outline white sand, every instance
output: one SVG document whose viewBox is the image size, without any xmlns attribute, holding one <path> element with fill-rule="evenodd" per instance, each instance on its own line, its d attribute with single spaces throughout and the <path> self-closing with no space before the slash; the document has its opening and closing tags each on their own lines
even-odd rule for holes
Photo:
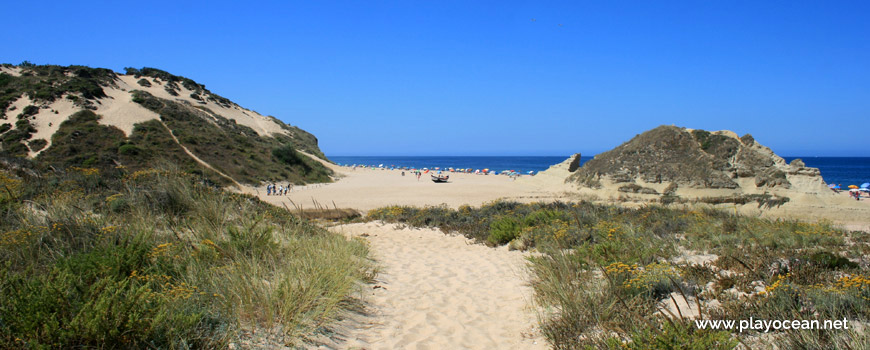
<svg viewBox="0 0 870 350">
<path fill-rule="evenodd" d="M 108 87 L 103 88 L 108 98 L 100 99 L 95 112 L 102 116 L 99 122 L 105 125 L 115 126 L 124 132 L 126 136 L 130 136 L 136 124 L 156 119 L 159 119 L 159 115 L 132 101 L 131 91 L 137 88 L 130 85 L 123 79 L 118 79 L 118 88 Z"/>
<path fill-rule="evenodd" d="M 408 170 L 403 177 L 400 170 L 352 169 L 328 164 L 343 177 L 338 181 L 330 184 L 317 184 L 293 187 L 288 196 L 265 196 L 265 186 L 256 189 L 248 188 L 245 192 L 260 193 L 262 199 L 280 206 L 310 208 L 314 208 L 316 203 L 324 207 L 352 208 L 364 211 L 392 205 L 429 206 L 445 205 L 454 208 L 464 205 L 478 206 L 484 203 L 503 198 L 522 202 L 547 201 L 558 199 L 569 200 L 566 195 L 542 189 L 519 180 L 515 181 L 506 176 L 451 173 L 449 183 L 433 183 L 429 174 L 423 174 L 419 181 Z"/>
<path fill-rule="evenodd" d="M 21 68 L 19 67 L 4 67 L 0 66 L 0 72 L 9 74 L 13 76 L 20 76 L 21 74 Z"/>
<path fill-rule="evenodd" d="M 355 349 L 546 349 L 546 342 L 538 335 L 535 314 L 531 306 L 532 289 L 525 285 L 524 254 L 501 247 L 496 249 L 473 243 L 462 236 L 448 236 L 438 230 L 400 228 L 387 224 L 372 222 L 338 226 L 330 229 L 352 236 L 364 236 L 369 243 L 382 270 L 367 296 L 374 314 L 347 335 L 346 348 Z"/>
</svg>

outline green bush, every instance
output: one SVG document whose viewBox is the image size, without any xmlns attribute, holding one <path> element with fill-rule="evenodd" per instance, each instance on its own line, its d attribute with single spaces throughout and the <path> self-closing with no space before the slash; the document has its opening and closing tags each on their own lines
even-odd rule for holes
<svg viewBox="0 0 870 350">
<path fill-rule="evenodd" d="M 821 267 L 832 270 L 836 269 L 853 268 L 857 268 L 858 264 L 849 260 L 849 259 L 833 254 L 829 252 L 818 252 L 812 255 L 811 255 L 809 260 Z"/>
<path fill-rule="evenodd" d="M 28 142 L 28 147 L 34 152 L 42 150 L 47 144 L 48 142 L 44 139 L 35 139 L 37 140 L 32 140 Z"/>
<path fill-rule="evenodd" d="M 272 155 L 279 161 L 285 164 L 289 165 L 293 165 L 304 164 L 304 162 L 299 154 L 296 150 L 291 143 L 283 146 L 276 148 L 272 150 Z"/>
<path fill-rule="evenodd" d="M 495 220 L 490 225 L 490 232 L 487 241 L 494 245 L 500 245 L 505 244 L 518 237 L 519 234 L 522 228 L 522 224 L 517 218 L 506 216 Z"/>
<path fill-rule="evenodd" d="M 138 155 L 141 153 L 141 149 L 138 147 L 132 144 L 124 144 L 118 148 L 118 153 L 122 155 L 133 156 Z"/>
</svg>

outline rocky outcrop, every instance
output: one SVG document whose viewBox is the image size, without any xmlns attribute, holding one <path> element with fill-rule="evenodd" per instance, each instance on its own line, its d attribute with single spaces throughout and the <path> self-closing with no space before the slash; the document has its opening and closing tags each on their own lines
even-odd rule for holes
<svg viewBox="0 0 870 350">
<path fill-rule="evenodd" d="M 569 158 L 568 169 L 568 171 L 572 173 L 579 169 L 581 160 L 581 155 L 580 153 L 576 153 Z"/>
<path fill-rule="evenodd" d="M 638 193 L 642 187 L 634 184 L 667 184 L 681 188 L 741 190 L 751 190 L 755 191 L 792 189 L 794 179 L 807 192 L 816 192 L 825 186 L 817 169 L 805 167 L 802 161 L 788 163 L 766 147 L 756 142 L 751 135 L 738 136 L 730 131 L 719 131 L 713 132 L 668 126 L 661 126 L 638 135 L 612 150 L 598 155 L 568 176 L 566 182 L 578 184 L 585 187 L 599 188 L 604 183 L 616 184 L 623 192 Z"/>
</svg>

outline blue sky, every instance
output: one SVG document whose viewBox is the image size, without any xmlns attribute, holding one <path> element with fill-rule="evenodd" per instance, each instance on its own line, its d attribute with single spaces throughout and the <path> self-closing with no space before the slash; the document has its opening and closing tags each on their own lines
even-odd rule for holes
<svg viewBox="0 0 870 350">
<path fill-rule="evenodd" d="M 404 1 L 198 2 L 92 2 L 88 3 L 15 1 L 3 5 L 5 29 L 0 63 L 79 64 L 123 71 L 123 67 L 155 67 L 193 79 L 241 105 L 315 133 L 326 155 L 567 155 L 578 152 L 588 155 L 605 151 L 646 130 L 664 124 L 750 134 L 781 155 L 820 156 L 870 156 L 870 2 L 772 1 Z"/>
</svg>

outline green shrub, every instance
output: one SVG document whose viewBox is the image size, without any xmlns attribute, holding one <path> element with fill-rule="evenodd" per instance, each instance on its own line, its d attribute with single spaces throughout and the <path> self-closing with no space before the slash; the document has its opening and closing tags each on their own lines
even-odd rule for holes
<svg viewBox="0 0 870 350">
<path fill-rule="evenodd" d="M 33 105 L 29 105 L 25 107 L 24 107 L 19 118 L 20 119 L 24 117 L 31 116 L 35 115 L 39 113 L 39 107 Z"/>
<path fill-rule="evenodd" d="M 118 153 L 122 155 L 133 156 L 138 155 L 141 153 L 141 149 L 138 147 L 132 144 L 124 144 L 118 148 Z"/>
<path fill-rule="evenodd" d="M 490 225 L 490 232 L 487 240 L 490 244 L 497 245 L 505 244 L 516 238 L 519 234 L 522 228 L 522 224 L 517 218 L 506 216 L 495 220 Z"/>
<path fill-rule="evenodd" d="M 814 263 L 821 267 L 832 270 L 836 269 L 853 268 L 857 268 L 858 264 L 849 260 L 849 259 L 833 254 L 829 252 L 818 252 L 812 255 L 811 255 L 809 260 Z"/>
<path fill-rule="evenodd" d="M 293 165 L 304 164 L 303 160 L 299 154 L 291 144 L 288 144 L 272 150 L 272 155 L 279 161 L 285 164 L 289 165 Z"/>
<path fill-rule="evenodd" d="M 47 141 L 43 139 L 35 139 L 37 140 L 32 140 L 28 142 L 28 147 L 34 152 L 42 150 L 47 144 Z"/>
</svg>

